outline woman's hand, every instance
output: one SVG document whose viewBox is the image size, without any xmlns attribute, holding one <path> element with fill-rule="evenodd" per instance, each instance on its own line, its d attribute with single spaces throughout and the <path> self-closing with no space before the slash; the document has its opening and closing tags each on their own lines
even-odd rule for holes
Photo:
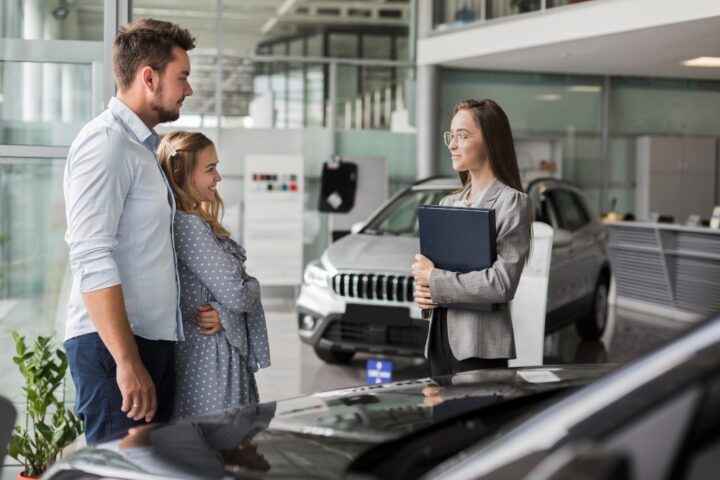
<svg viewBox="0 0 720 480">
<path fill-rule="evenodd" d="M 431 297 L 430 289 L 428 286 L 424 286 L 417 284 L 414 293 L 414 299 L 419 308 L 423 310 L 428 309 L 433 309 L 438 307 L 438 304 L 434 303 Z"/>
<path fill-rule="evenodd" d="M 219 316 L 219 313 L 209 305 L 201 305 L 196 308 L 197 313 L 193 323 L 200 327 L 199 334 L 208 336 L 213 335 L 219 332 L 223 329 Z"/>
<path fill-rule="evenodd" d="M 412 266 L 412 272 L 416 282 L 416 284 L 429 287 L 431 274 L 434 267 L 433 262 L 426 257 L 418 253 L 415 257 L 415 262 Z"/>
<path fill-rule="evenodd" d="M 444 398 L 441 396 L 441 392 L 443 389 L 443 387 L 437 386 L 426 386 L 423 390 L 424 399 L 423 402 L 425 405 L 433 407 L 438 405 L 444 402 Z"/>
</svg>

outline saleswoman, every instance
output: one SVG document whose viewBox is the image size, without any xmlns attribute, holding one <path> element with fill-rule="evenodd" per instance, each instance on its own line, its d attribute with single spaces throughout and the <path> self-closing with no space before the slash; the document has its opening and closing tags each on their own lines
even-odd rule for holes
<svg viewBox="0 0 720 480">
<path fill-rule="evenodd" d="M 529 197 L 523 192 L 510 125 L 506 114 L 493 100 L 463 100 L 454 107 L 450 131 L 444 132 L 444 141 L 451 153 L 453 168 L 459 173 L 463 189 L 442 199 L 439 205 L 450 206 L 494 209 L 496 222 L 496 242 L 497 260 L 486 270 L 461 273 L 439 269 L 426 257 L 417 254 L 412 269 L 416 282 L 415 301 L 420 308 L 430 313 L 430 327 L 425 351 L 430 363 L 433 376 L 485 368 L 507 367 L 509 359 L 516 357 L 509 303 L 513 298 L 530 249 L 532 216 Z M 499 304 L 495 311 L 489 312 L 452 308 L 452 304 L 492 303 Z"/>
</svg>

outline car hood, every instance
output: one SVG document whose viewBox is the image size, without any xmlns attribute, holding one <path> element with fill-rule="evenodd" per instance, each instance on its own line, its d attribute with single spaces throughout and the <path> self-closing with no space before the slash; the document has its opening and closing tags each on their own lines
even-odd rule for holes
<svg viewBox="0 0 720 480">
<path fill-rule="evenodd" d="M 355 234 L 344 237 L 327 248 L 321 260 L 326 268 L 363 272 L 383 272 L 409 275 L 415 254 L 420 253 L 419 239 L 415 237 L 404 236 L 382 235 Z"/>
<path fill-rule="evenodd" d="M 275 477 L 290 478 L 337 478 L 343 475 L 350 463 L 368 449 L 380 443 L 393 440 L 470 411 L 481 411 L 485 407 L 523 396 L 584 385 L 612 369 L 611 365 L 595 364 L 477 371 L 445 377 L 363 386 L 314 394 L 287 400 L 247 406 L 160 425 L 148 425 L 132 429 L 121 439 L 82 449 L 55 465 L 48 473 L 47 479 L 69 469 L 114 478 L 221 478 L 229 472 L 239 478 Z M 425 387 L 440 387 L 439 394 L 434 394 Z"/>
</svg>

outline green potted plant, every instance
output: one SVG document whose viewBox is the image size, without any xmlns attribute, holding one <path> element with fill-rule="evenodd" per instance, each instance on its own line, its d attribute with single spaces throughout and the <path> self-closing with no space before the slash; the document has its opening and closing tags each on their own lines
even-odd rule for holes
<svg viewBox="0 0 720 480">
<path fill-rule="evenodd" d="M 12 334 L 16 348 L 16 354 L 13 358 L 14 363 L 18 366 L 25 382 L 23 389 L 27 399 L 27 412 L 28 424 L 27 428 L 20 425 L 16 426 L 8 449 L 9 455 L 24 465 L 24 471 L 18 475 L 18 479 L 40 477 L 55 460 L 62 449 L 68 445 L 82 433 L 82 423 L 72 410 L 66 410 L 62 397 L 57 395 L 62 386 L 68 365 L 66 355 L 60 348 L 54 349 L 52 338 L 40 336 L 36 339 L 32 349 L 28 349 L 24 337 L 13 330 Z"/>
</svg>

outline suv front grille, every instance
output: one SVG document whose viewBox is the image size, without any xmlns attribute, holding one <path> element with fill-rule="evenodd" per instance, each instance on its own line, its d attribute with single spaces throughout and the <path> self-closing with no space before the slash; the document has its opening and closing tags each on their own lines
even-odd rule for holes
<svg viewBox="0 0 720 480">
<path fill-rule="evenodd" d="M 385 348 L 397 347 L 422 351 L 427 337 L 428 325 L 416 323 L 410 326 L 388 325 L 375 325 L 343 320 L 338 320 L 331 323 L 323 334 L 323 338 L 335 342 L 350 343 L 356 345 L 381 346 Z"/>
<path fill-rule="evenodd" d="M 339 273 L 332 278 L 332 287 L 334 292 L 343 297 L 370 300 L 378 300 L 400 302 L 413 302 L 414 280 L 412 276 L 397 275 L 375 274 Z"/>
</svg>

